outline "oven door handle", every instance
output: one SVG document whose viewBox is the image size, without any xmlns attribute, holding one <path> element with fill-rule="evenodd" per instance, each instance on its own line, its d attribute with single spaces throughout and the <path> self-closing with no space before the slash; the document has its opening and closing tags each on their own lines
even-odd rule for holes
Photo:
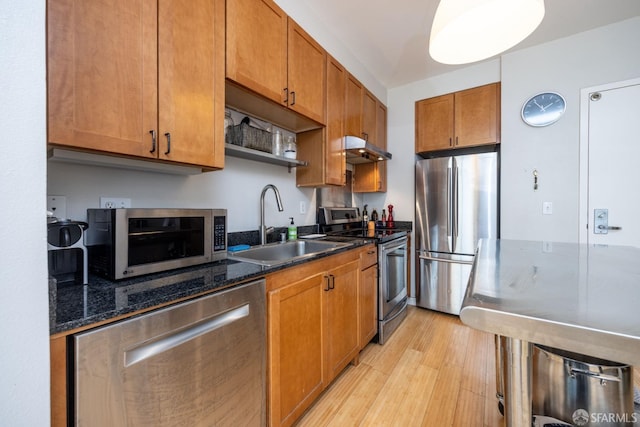
<svg viewBox="0 0 640 427">
<path fill-rule="evenodd" d="M 472 265 L 474 261 L 454 260 L 444 258 L 432 257 L 431 256 L 419 255 L 419 259 L 425 260 L 429 260 L 442 262 L 460 264 L 465 264 Z"/>
</svg>

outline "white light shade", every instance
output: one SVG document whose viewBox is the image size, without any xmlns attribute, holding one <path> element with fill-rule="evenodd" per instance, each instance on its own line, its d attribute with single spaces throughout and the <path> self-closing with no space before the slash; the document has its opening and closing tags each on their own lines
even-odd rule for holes
<svg viewBox="0 0 640 427">
<path fill-rule="evenodd" d="M 434 60 L 446 64 L 462 64 L 482 60 L 505 51 L 523 40 L 534 31 L 543 19 L 545 11 L 544 0 L 441 0 L 436 12 L 432 26 L 429 44 L 429 53 Z"/>
</svg>

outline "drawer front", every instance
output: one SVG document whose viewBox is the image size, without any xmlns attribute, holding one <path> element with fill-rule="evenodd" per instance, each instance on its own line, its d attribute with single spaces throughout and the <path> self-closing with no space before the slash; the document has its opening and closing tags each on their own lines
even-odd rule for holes
<svg viewBox="0 0 640 427">
<path fill-rule="evenodd" d="M 364 248 L 360 253 L 360 269 L 363 270 L 377 263 L 377 250 L 375 245 L 371 245 Z"/>
</svg>

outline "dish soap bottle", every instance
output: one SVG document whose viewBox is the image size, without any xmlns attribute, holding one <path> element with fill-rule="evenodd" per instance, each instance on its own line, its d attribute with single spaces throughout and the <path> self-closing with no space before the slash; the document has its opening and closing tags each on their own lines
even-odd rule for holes
<svg viewBox="0 0 640 427">
<path fill-rule="evenodd" d="M 288 240 L 296 240 L 297 238 L 297 227 L 295 226 L 293 217 L 289 217 L 289 218 L 291 221 L 291 222 L 288 228 Z"/>
</svg>

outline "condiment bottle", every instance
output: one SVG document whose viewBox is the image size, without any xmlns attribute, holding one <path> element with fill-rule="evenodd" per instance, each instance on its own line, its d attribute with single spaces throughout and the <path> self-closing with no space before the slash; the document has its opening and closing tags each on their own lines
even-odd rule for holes
<svg viewBox="0 0 640 427">
<path fill-rule="evenodd" d="M 389 204 L 391 205 L 388 205 L 389 214 L 387 220 L 387 227 L 392 228 L 394 227 L 393 209 L 393 205 Z"/>
<path fill-rule="evenodd" d="M 368 204 L 365 204 L 363 210 L 363 217 L 362 215 L 363 220 L 363 224 L 366 226 L 368 226 L 369 219 L 367 209 Z"/>
<path fill-rule="evenodd" d="M 387 225 L 387 218 L 386 213 L 384 208 L 382 211 L 381 223 L 382 221 L 382 226 L 384 229 Z"/>
</svg>

